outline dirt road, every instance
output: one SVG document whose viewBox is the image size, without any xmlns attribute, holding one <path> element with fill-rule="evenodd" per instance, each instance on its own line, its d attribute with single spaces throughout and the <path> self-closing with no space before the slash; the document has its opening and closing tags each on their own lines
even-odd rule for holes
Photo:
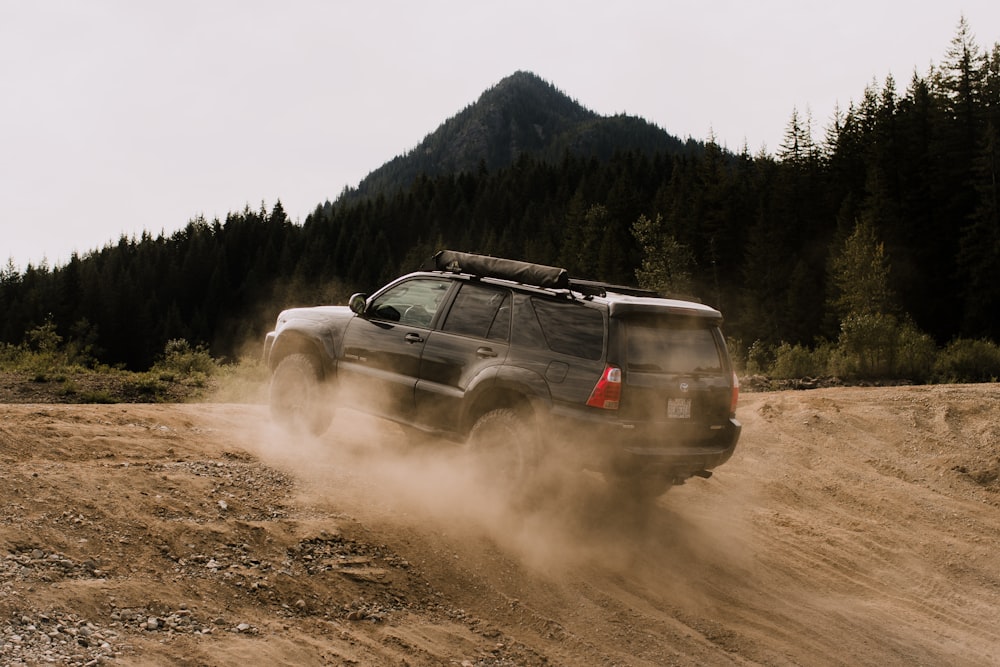
<svg viewBox="0 0 1000 667">
<path fill-rule="evenodd" d="M 344 412 L 321 440 L 291 440 L 272 429 L 264 407 L 226 404 L 150 405 L 0 405 L 0 664 L 247 665 L 997 665 L 1000 657 L 1000 385 L 846 389 L 744 394 L 739 410 L 745 433 L 734 458 L 712 477 L 675 488 L 645 509 L 615 503 L 599 477 L 576 473 L 544 506 L 520 515 L 464 473 L 453 451 L 432 445 L 410 446 L 390 427 Z"/>
</svg>

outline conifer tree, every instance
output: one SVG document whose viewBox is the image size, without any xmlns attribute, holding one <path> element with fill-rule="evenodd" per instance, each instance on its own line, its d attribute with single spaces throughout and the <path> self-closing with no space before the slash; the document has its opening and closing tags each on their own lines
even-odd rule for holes
<svg viewBox="0 0 1000 667">
<path fill-rule="evenodd" d="M 960 241 L 959 261 L 964 307 L 963 329 L 966 334 L 976 336 L 996 336 L 1000 331 L 1000 283 L 997 279 L 997 270 L 1000 265 L 1000 135 L 990 122 L 987 129 L 981 150 L 976 160 L 974 176 L 978 202 L 969 222 L 963 229 Z"/>
<path fill-rule="evenodd" d="M 874 229 L 868 221 L 860 220 L 856 224 L 853 232 L 833 259 L 831 265 L 831 281 L 834 291 L 831 301 L 831 308 L 843 318 L 852 315 L 883 315 L 894 314 L 898 310 L 895 299 L 889 285 L 890 268 L 883 243 L 878 240 Z"/>
<path fill-rule="evenodd" d="M 632 225 L 632 232 L 642 251 L 641 265 L 636 271 L 636 278 L 641 286 L 666 295 L 691 295 L 693 286 L 692 274 L 694 262 L 689 249 L 678 241 L 676 237 L 667 227 L 662 216 L 658 213 L 653 220 L 642 214 Z"/>
</svg>

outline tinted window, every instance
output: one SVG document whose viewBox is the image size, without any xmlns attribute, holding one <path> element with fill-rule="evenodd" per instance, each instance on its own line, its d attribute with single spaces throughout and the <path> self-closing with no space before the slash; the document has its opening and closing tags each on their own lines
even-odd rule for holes
<svg viewBox="0 0 1000 667">
<path fill-rule="evenodd" d="M 651 320 L 647 321 L 628 321 L 627 368 L 633 371 L 675 373 L 679 374 L 722 373 L 722 361 L 712 328 L 680 324 L 676 322 Z"/>
<path fill-rule="evenodd" d="M 548 347 L 553 351 L 590 360 L 598 360 L 602 357 L 604 346 L 604 317 L 601 311 L 570 302 L 557 302 L 538 299 L 531 299 Z"/>
<path fill-rule="evenodd" d="M 481 338 L 506 339 L 509 326 L 510 294 L 505 290 L 467 283 L 464 283 L 451 308 L 443 327 L 444 331 Z M 506 324 L 502 321 L 506 318 Z"/>
<path fill-rule="evenodd" d="M 404 282 L 391 288 L 374 299 L 366 311 L 373 318 L 428 328 L 451 283 L 447 280 L 427 279 L 416 279 Z"/>
<path fill-rule="evenodd" d="M 492 340 L 508 340 L 510 335 L 511 313 L 511 298 L 509 292 L 501 304 L 493 323 L 488 333 L 488 338 Z"/>
<path fill-rule="evenodd" d="M 545 348 L 545 340 L 533 309 L 531 300 L 526 295 L 516 294 L 514 299 L 513 318 L 513 328 L 511 334 L 511 340 L 513 344 L 528 348 L 541 349 Z"/>
</svg>

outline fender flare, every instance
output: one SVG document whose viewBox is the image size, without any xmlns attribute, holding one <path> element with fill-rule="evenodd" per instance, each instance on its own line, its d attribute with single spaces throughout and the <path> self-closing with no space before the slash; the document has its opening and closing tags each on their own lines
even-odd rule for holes
<svg viewBox="0 0 1000 667">
<path fill-rule="evenodd" d="M 499 407 L 513 407 L 520 403 L 527 404 L 536 415 L 546 414 L 551 410 L 552 400 L 547 384 L 542 376 L 528 369 L 509 366 L 492 366 L 477 377 L 467 390 L 460 422 L 461 433 L 467 434 L 480 416 L 491 409 Z"/>
<path fill-rule="evenodd" d="M 293 321 L 286 324 L 276 335 L 268 353 L 267 366 L 272 372 L 285 356 L 295 353 L 304 353 L 314 357 L 321 363 L 324 379 L 335 376 L 337 342 L 343 335 L 335 337 L 329 328 L 319 327 L 314 322 L 304 321 Z"/>
</svg>

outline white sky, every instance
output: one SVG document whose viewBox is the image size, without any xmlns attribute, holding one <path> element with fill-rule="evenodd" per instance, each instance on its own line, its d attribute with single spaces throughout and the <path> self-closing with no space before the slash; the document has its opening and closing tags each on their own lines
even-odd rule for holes
<svg viewBox="0 0 1000 667">
<path fill-rule="evenodd" d="M 836 108 L 859 100 L 866 85 L 892 74 L 902 93 L 916 70 L 921 76 L 943 59 L 963 14 L 982 50 L 1000 41 L 1000 2 L 994 0 L 925 3 L 846 0 L 819 3 L 806 0 L 603 0 L 403 1 L 273 0 L 0 0 L 0 263 L 63 265 L 74 251 L 82 254 L 144 231 L 170 234 L 198 215 L 224 220 L 227 213 L 282 204 L 291 218 L 300 222 L 316 207 L 394 157 L 405 152 L 503 78 L 519 70 L 532 71 L 590 109 L 605 115 L 623 112 L 644 118 L 680 138 L 715 139 L 731 149 L 776 152 L 793 109 L 812 115 L 818 140 Z"/>
</svg>

